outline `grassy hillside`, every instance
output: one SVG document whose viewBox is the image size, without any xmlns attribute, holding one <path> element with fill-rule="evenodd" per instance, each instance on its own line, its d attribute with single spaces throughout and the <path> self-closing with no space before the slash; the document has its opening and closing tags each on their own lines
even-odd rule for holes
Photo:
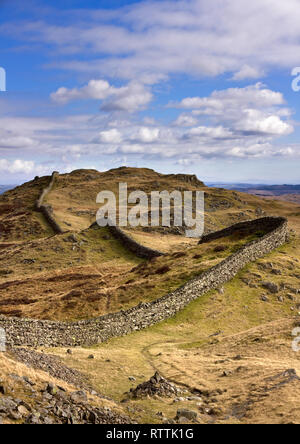
<svg viewBox="0 0 300 444">
<path fill-rule="evenodd" d="M 130 421 L 125 415 L 121 406 L 95 392 L 90 390 L 84 376 L 60 363 L 55 357 L 19 349 L 5 353 L 1 353 L 1 378 L 0 407 L 2 424 L 72 424 L 95 423 L 109 423 L 113 421 L 117 423 L 124 423 Z"/>
<path fill-rule="evenodd" d="M 284 202 L 264 200 L 257 197 L 225 190 L 207 188 L 195 176 L 175 175 L 163 175 L 147 169 L 121 168 L 102 173 L 91 170 L 80 170 L 57 178 L 54 188 L 46 198 L 54 210 L 55 217 L 70 230 L 61 235 L 54 235 L 41 214 L 35 211 L 34 203 L 41 191 L 49 182 L 49 177 L 39 178 L 0 196 L 1 219 L 5 227 L 4 240 L 0 245 L 2 253 L 0 260 L 0 313 L 12 316 L 24 316 L 38 319 L 67 320 L 85 319 L 129 308 L 141 302 L 149 302 L 174 290 L 202 272 L 215 265 L 254 238 L 241 238 L 234 236 L 198 246 L 196 240 L 166 231 L 131 229 L 129 234 L 144 245 L 164 251 L 166 255 L 149 263 L 136 257 L 126 249 L 104 228 L 94 227 L 88 228 L 95 219 L 96 206 L 95 197 L 99 191 L 109 189 L 117 192 L 119 182 L 128 182 L 129 191 L 135 188 L 143 190 L 149 194 L 153 189 L 206 190 L 206 231 L 222 228 L 238 221 L 267 214 L 288 216 L 292 228 L 299 232 L 299 206 Z"/>
<path fill-rule="evenodd" d="M 197 412 L 199 423 L 300 423 L 299 399 L 300 391 L 299 380 L 292 375 L 291 368 L 300 376 L 299 355 L 292 351 L 292 330 L 300 324 L 299 309 L 299 297 L 292 291 L 298 288 L 300 268 L 299 261 L 299 244 L 293 242 L 247 268 L 236 278 L 218 291 L 212 292 L 192 303 L 174 318 L 143 331 L 91 348 L 75 348 L 72 356 L 68 356 L 63 348 L 48 350 L 62 358 L 64 362 L 87 374 L 97 389 L 119 401 L 127 399 L 125 393 L 157 372 L 188 391 L 183 400 L 174 403 L 174 399 L 160 398 L 129 400 L 125 405 L 138 421 L 160 423 L 162 418 L 156 412 L 162 412 L 164 418 L 173 419 L 178 408 L 187 408 Z M 263 279 L 285 284 L 278 294 L 270 294 L 260 285 Z M 271 270 L 282 269 L 282 274 L 276 277 Z M 91 352 L 95 358 L 92 362 L 86 359 Z M 196 394 L 202 399 L 186 400 Z M 268 303 L 262 300 L 262 295 L 267 295 Z"/>
<path fill-rule="evenodd" d="M 123 247 L 117 240 L 113 239 L 106 228 L 91 228 L 75 236 L 66 235 L 57 236 L 22 246 L 6 248 L 0 262 L 0 314 L 52 320 L 73 320 L 90 318 L 132 307 L 141 302 L 150 302 L 176 289 L 194 277 L 215 265 L 243 246 L 247 242 L 254 239 L 255 235 L 241 238 L 237 235 L 200 245 L 194 240 L 193 245 L 184 243 L 173 252 L 149 262 L 137 258 Z"/>
<path fill-rule="evenodd" d="M 99 192 L 106 190 L 112 191 L 118 196 L 120 182 L 128 183 L 128 193 L 137 190 L 145 191 L 150 199 L 150 191 L 167 191 L 171 192 L 175 190 L 182 191 L 204 191 L 206 195 L 206 230 L 215 230 L 222 226 L 231 224 L 235 221 L 244 220 L 255 217 L 255 208 L 242 199 L 240 195 L 234 192 L 207 188 L 203 183 L 193 176 L 183 175 L 164 175 L 148 169 L 126 168 L 122 168 L 102 173 L 91 170 L 81 170 L 65 175 L 60 175 L 53 190 L 47 198 L 47 202 L 55 208 L 55 215 L 63 228 L 75 230 L 81 230 L 90 226 L 95 220 L 99 206 L 96 202 L 96 197 Z M 222 214 L 222 222 L 220 222 L 220 214 Z M 166 229 L 162 232 L 170 234 Z M 154 231 L 162 231 L 155 228 Z"/>
<path fill-rule="evenodd" d="M 300 210 L 299 205 L 216 188 L 208 188 L 194 176 L 180 175 L 163 175 L 147 169 L 123 168 L 102 173 L 87 169 L 59 176 L 46 201 L 54 208 L 54 215 L 66 232 L 55 236 L 41 214 L 35 211 L 34 203 L 43 188 L 48 185 L 50 177 L 39 178 L 0 196 L 0 313 L 11 316 L 70 321 L 89 318 L 131 307 L 141 302 L 151 301 L 170 292 L 239 249 L 246 243 L 262 235 L 258 232 L 245 237 L 236 235 L 201 245 L 171 230 L 127 230 L 141 244 L 166 252 L 164 256 L 148 262 L 133 255 L 114 238 L 106 228 L 91 227 L 97 210 L 96 195 L 103 190 L 117 191 L 119 182 L 127 182 L 130 190 L 139 189 L 149 194 L 153 190 L 204 190 L 206 198 L 206 231 L 216 230 L 240 221 L 265 215 L 286 216 L 292 230 L 288 243 L 271 254 L 242 270 L 237 277 L 223 287 L 196 300 L 174 318 L 143 331 L 90 348 L 43 350 L 45 360 L 51 354 L 60 357 L 64 365 L 82 372 L 97 391 L 113 399 L 111 409 L 130 416 L 132 421 L 157 423 L 173 421 L 178 408 L 184 407 L 197 412 L 200 423 L 282 423 L 299 422 L 299 354 L 292 351 L 292 330 L 299 324 L 300 298 Z M 49 368 L 38 369 L 31 363 L 27 369 L 11 354 L 2 355 L 1 380 L 14 387 L 19 398 L 28 400 L 27 387 L 17 386 L 9 375 L 13 373 L 34 378 L 39 391 L 49 375 Z M 132 399 L 128 392 L 151 377 L 156 370 L 183 390 L 181 397 Z M 65 387 L 58 377 L 52 375 L 50 381 L 70 392 L 79 386 L 72 383 Z M 264 282 L 275 284 L 276 292 L 272 292 L 265 287 Z"/>
<path fill-rule="evenodd" d="M 6 192 L 0 195 L 0 242 L 23 242 L 29 240 L 40 238 L 53 234 L 52 230 L 48 225 L 41 214 L 35 211 L 34 206 L 35 202 L 38 198 L 43 188 L 48 185 L 50 177 L 44 177 L 38 178 L 14 189 Z"/>
</svg>

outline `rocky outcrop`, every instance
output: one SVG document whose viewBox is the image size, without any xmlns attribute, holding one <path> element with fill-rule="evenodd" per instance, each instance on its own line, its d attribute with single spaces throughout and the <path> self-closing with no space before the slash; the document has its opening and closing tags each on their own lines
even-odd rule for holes
<svg viewBox="0 0 300 444">
<path fill-rule="evenodd" d="M 132 423 L 129 417 L 120 414 L 112 410 L 108 407 L 99 407 L 97 402 L 91 399 L 84 390 L 69 392 L 62 388 L 50 383 L 44 383 L 42 388 L 28 378 L 13 374 L 15 375 L 11 375 L 13 387 L 17 385 L 19 390 L 17 397 L 14 389 L 5 385 L 1 385 L 0 408 L 0 423 L 37 424 L 126 424 Z"/>
<path fill-rule="evenodd" d="M 168 175 L 165 175 L 166 178 L 170 178 L 175 180 L 180 181 L 187 184 L 199 187 L 205 187 L 205 184 L 201 181 L 200 181 L 196 175 L 180 174 L 172 174 Z"/>
<path fill-rule="evenodd" d="M 122 311 L 97 318 L 73 323 L 66 323 L 14 318 L 8 318 L 0 315 L 0 327 L 5 329 L 8 345 L 25 346 L 68 346 L 91 345 L 106 341 L 114 337 L 123 336 L 131 332 L 143 329 L 172 317 L 194 300 L 211 290 L 216 289 L 233 278 L 243 268 L 249 263 L 258 259 L 269 253 L 286 242 L 288 234 L 287 220 L 283 218 L 267 218 L 256 222 L 262 227 L 265 220 L 267 229 L 271 228 L 269 232 L 260 238 L 249 243 L 235 253 L 218 264 L 187 283 L 175 291 L 162 297 L 151 303 L 142 303 L 126 311 Z M 250 222 L 250 226 L 256 226 L 254 222 Z"/>
<path fill-rule="evenodd" d="M 183 390 L 164 378 L 157 372 L 150 379 L 150 380 L 138 385 L 135 389 L 131 389 L 128 394 L 129 398 L 136 399 L 140 399 L 150 397 L 157 397 L 170 398 L 183 395 Z"/>
<path fill-rule="evenodd" d="M 55 181 L 55 180 L 58 176 L 59 172 L 53 172 L 50 183 L 49 183 L 48 187 L 44 188 L 39 198 L 36 202 L 35 205 L 35 209 L 43 214 L 48 223 L 54 231 L 57 234 L 61 234 L 64 232 L 57 222 L 56 221 L 53 216 L 53 208 L 49 205 L 45 205 L 43 204 L 44 200 L 47 195 L 52 189 L 54 185 Z"/>
</svg>

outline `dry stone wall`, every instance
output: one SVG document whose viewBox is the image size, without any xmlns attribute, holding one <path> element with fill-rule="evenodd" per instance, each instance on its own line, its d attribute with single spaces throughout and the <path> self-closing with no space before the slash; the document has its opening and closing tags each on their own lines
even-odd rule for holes
<svg viewBox="0 0 300 444">
<path fill-rule="evenodd" d="M 164 256 L 164 253 L 157 250 L 152 249 L 140 244 L 127 234 L 119 227 L 112 226 L 108 225 L 108 229 L 113 237 L 119 240 L 124 247 L 133 253 L 138 257 L 150 260 L 156 257 Z M 99 228 L 97 222 L 94 222 L 89 228 Z"/>
<path fill-rule="evenodd" d="M 150 259 L 157 257 L 163 256 L 165 254 L 156 250 L 151 249 L 140 244 L 128 235 L 122 230 L 119 227 L 111 226 L 109 228 L 112 235 L 120 241 L 126 248 L 132 252 L 137 256 L 141 258 Z"/>
<path fill-rule="evenodd" d="M 249 222 L 248 227 L 258 226 L 272 228 L 268 233 L 261 238 L 247 244 L 240 250 L 209 270 L 203 273 L 172 293 L 166 295 L 151 303 L 142 303 L 131 309 L 89 320 L 72 323 L 66 323 L 4 317 L 0 315 L 0 327 L 5 329 L 8 345 L 37 347 L 38 346 L 75 346 L 92 345 L 106 341 L 114 337 L 123 336 L 131 332 L 141 330 L 155 324 L 172 317 L 194 300 L 211 290 L 219 287 L 233 278 L 245 265 L 262 257 L 285 243 L 288 235 L 287 219 L 281 218 L 264 218 L 253 222 Z"/>
<path fill-rule="evenodd" d="M 225 237 L 231 236 L 233 234 L 238 232 L 244 234 L 262 232 L 262 233 L 269 232 L 277 228 L 278 224 L 279 218 L 269 217 L 264 217 L 262 218 L 240 222 L 222 230 L 210 233 L 202 237 L 198 244 L 206 243 L 210 241 Z"/>
<path fill-rule="evenodd" d="M 55 180 L 58 176 L 59 172 L 53 172 L 50 183 L 49 183 L 48 187 L 44 188 L 39 198 L 36 202 L 35 204 L 35 208 L 36 210 L 41 212 L 44 216 L 47 221 L 56 234 L 61 234 L 64 232 L 60 226 L 56 221 L 53 216 L 53 208 L 49 205 L 43 205 L 44 200 L 47 195 L 52 189 L 54 185 L 55 181 Z"/>
</svg>

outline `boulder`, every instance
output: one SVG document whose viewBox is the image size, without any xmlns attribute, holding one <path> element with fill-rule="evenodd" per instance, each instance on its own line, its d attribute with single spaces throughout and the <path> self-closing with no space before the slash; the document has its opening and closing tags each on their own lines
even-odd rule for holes
<svg viewBox="0 0 300 444">
<path fill-rule="evenodd" d="M 191 421 L 196 420 L 198 415 L 197 416 L 197 412 L 191 410 L 185 409 L 178 409 L 177 411 L 176 420 L 180 420 L 180 418 L 185 418 Z"/>
<path fill-rule="evenodd" d="M 270 293 L 275 294 L 279 292 L 279 286 L 277 284 L 270 282 L 262 282 L 262 284 L 263 288 L 267 289 Z"/>
</svg>

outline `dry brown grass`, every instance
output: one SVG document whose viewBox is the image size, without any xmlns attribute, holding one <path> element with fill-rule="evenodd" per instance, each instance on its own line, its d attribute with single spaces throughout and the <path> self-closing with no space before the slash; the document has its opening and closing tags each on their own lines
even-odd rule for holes
<svg viewBox="0 0 300 444">
<path fill-rule="evenodd" d="M 79 242 L 75 244 L 68 242 L 69 235 L 56 236 L 44 242 L 40 241 L 20 248 L 11 247 L 0 262 L 0 272 L 13 269 L 14 273 L 0 276 L 0 313 L 7 315 L 33 318 L 37 319 L 68 320 L 86 319 L 132 307 L 141 302 L 149 302 L 173 291 L 197 275 L 218 263 L 250 239 L 233 236 L 198 246 L 195 242 L 182 242 L 173 253 L 148 262 L 140 260 L 123 248 L 115 239 L 107 238 L 107 230 L 98 229 L 89 231 L 77 236 Z M 86 242 L 79 248 L 81 236 Z"/>
<path fill-rule="evenodd" d="M 0 241 L 9 243 L 12 241 L 21 243 L 25 240 L 37 239 L 49 235 L 53 234 L 53 232 L 44 219 L 42 215 L 34 210 L 34 205 L 36 200 L 39 196 L 43 188 L 48 185 L 50 177 L 44 177 L 25 184 L 12 190 L 8 191 L 0 196 Z"/>
</svg>

